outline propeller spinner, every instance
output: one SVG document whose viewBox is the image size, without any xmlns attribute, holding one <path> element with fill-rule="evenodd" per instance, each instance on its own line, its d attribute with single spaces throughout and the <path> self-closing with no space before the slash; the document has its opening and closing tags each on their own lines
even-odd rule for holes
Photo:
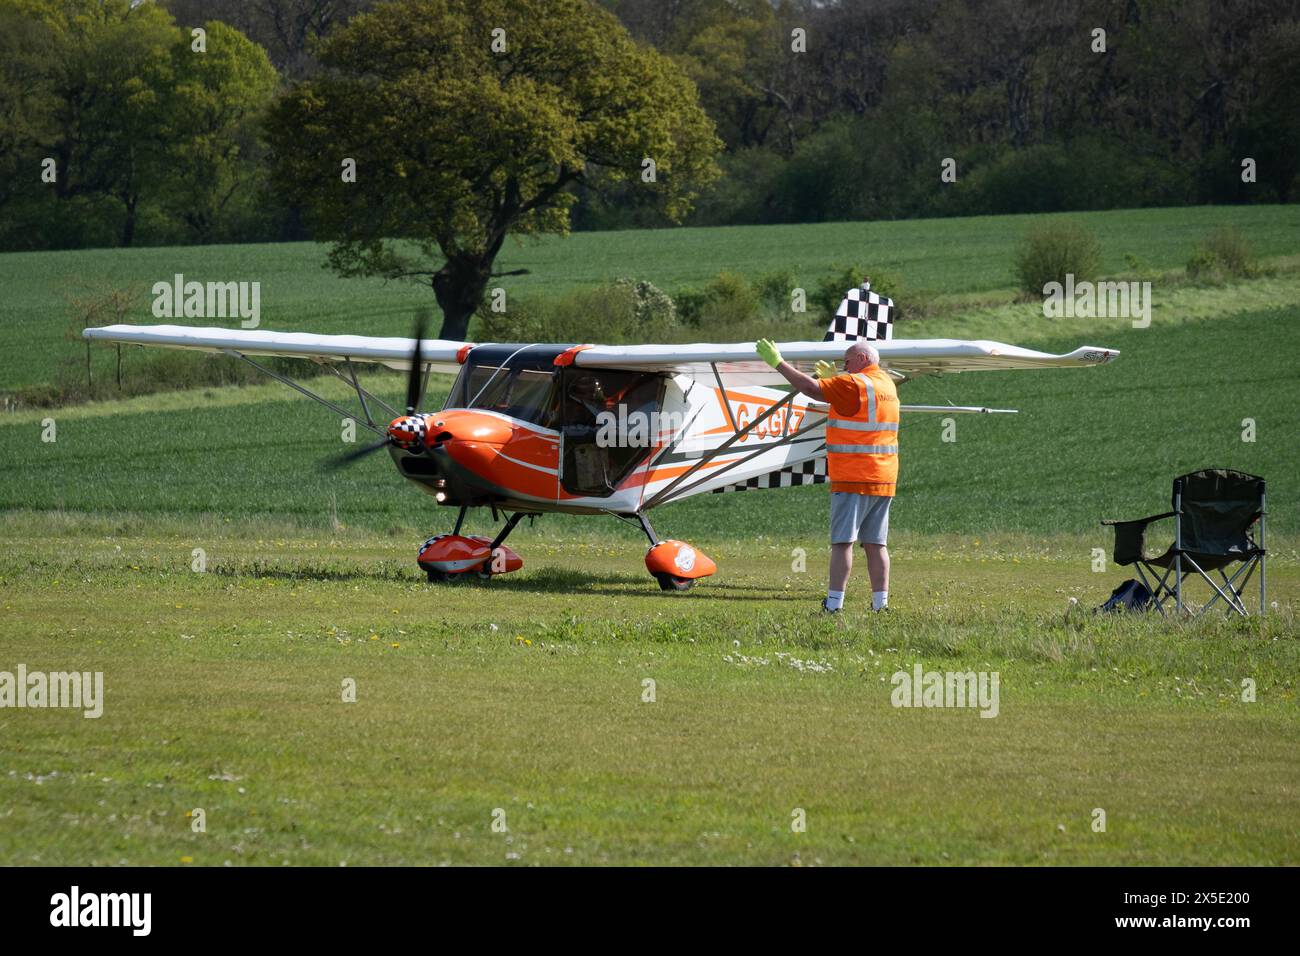
<svg viewBox="0 0 1300 956">
<path fill-rule="evenodd" d="M 391 445 L 410 451 L 416 451 L 423 448 L 428 426 L 425 416 L 416 412 L 423 384 L 421 346 L 427 330 L 428 317 L 427 312 L 422 311 L 417 315 L 414 333 L 414 346 L 412 350 L 410 372 L 408 377 L 405 414 L 393 420 L 388 426 L 386 438 L 376 443 L 354 450 L 326 462 L 327 470 L 336 470 Z"/>
</svg>

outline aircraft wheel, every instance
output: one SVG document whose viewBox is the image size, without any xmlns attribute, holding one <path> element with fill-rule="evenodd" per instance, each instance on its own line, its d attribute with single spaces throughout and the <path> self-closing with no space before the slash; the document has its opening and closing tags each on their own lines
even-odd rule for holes
<svg viewBox="0 0 1300 956">
<path fill-rule="evenodd" d="M 696 584 L 694 579 L 681 578 L 667 573 L 660 572 L 654 575 L 658 582 L 661 590 L 668 591 L 687 591 Z"/>
</svg>

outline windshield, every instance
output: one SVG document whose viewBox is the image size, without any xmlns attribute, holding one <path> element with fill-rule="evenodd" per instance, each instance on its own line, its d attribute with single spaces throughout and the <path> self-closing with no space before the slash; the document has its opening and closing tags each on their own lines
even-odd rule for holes
<svg viewBox="0 0 1300 956">
<path fill-rule="evenodd" d="M 493 365 L 467 365 L 462 371 L 444 406 L 450 408 L 477 408 L 495 411 L 521 420 L 554 428 L 554 377 L 551 371 L 520 369 L 512 370 Z"/>
</svg>

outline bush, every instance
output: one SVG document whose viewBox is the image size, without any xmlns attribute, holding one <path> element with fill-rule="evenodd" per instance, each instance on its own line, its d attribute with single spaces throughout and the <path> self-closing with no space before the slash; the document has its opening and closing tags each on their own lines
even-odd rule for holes
<svg viewBox="0 0 1300 956">
<path fill-rule="evenodd" d="M 51 408 L 94 401 L 112 400 L 162 392 L 232 385 L 260 384 L 269 380 L 246 364 L 232 357 L 171 350 L 147 351 L 96 344 L 91 346 L 89 371 L 82 343 L 77 343 L 57 367 L 53 382 L 20 388 L 7 397 L 15 407 Z M 299 380 L 326 374 L 322 367 L 301 360 L 270 358 L 262 362 L 269 368 Z"/>
<path fill-rule="evenodd" d="M 867 271 L 858 266 L 835 266 L 834 271 L 824 276 L 810 292 L 808 304 L 814 321 L 830 320 L 848 290 L 860 286 Z"/>
<path fill-rule="evenodd" d="M 472 337 L 478 341 L 580 343 L 616 343 L 654 341 L 670 338 L 678 326 L 677 310 L 672 298 L 649 282 L 621 278 L 604 286 L 573 292 L 558 298 L 532 302 L 509 301 L 506 312 L 494 312 L 485 306 L 476 313 L 477 325 Z"/>
<path fill-rule="evenodd" d="M 648 281 L 623 277 L 615 280 L 611 287 L 615 296 L 626 295 L 630 298 L 631 317 L 638 327 L 666 325 L 675 325 L 677 318 L 676 305 L 671 297 Z"/>
<path fill-rule="evenodd" d="M 731 325 L 752 320 L 759 312 L 761 300 L 760 293 L 742 276 L 735 273 L 725 272 L 720 274 L 701 290 L 692 290 L 679 294 L 675 300 L 678 313 L 684 321 L 694 325 L 713 327 L 720 325 Z"/>
<path fill-rule="evenodd" d="M 1076 282 L 1095 280 L 1100 272 L 1101 260 L 1100 248 L 1095 236 L 1082 226 L 1068 222 L 1050 221 L 1033 226 L 1029 229 L 1016 256 L 1015 267 L 1019 288 L 1031 296 L 1041 295 L 1045 285 L 1050 282 L 1065 283 L 1067 274 L 1072 274 Z"/>
<path fill-rule="evenodd" d="M 1162 157 L 1155 144 L 1140 142 L 1125 144 L 1103 136 L 1077 138 L 1067 142 L 1038 144 L 1020 149 L 995 152 L 980 163 L 970 163 L 970 173 L 956 183 L 956 208 L 963 215 L 1041 213 L 1183 204 L 1190 198 L 1186 173 L 1170 160 Z"/>
<path fill-rule="evenodd" d="M 1221 227 L 1211 231 L 1195 249 L 1187 264 L 1186 270 L 1189 277 L 1198 280 L 1221 281 L 1229 277 L 1250 278 L 1258 273 L 1253 252 L 1243 233 L 1234 227 Z"/>
<path fill-rule="evenodd" d="M 776 272 L 764 274 L 753 282 L 753 288 L 758 298 L 763 305 L 774 309 L 788 311 L 791 300 L 791 294 L 797 283 L 792 274 L 787 270 L 781 270 Z"/>
</svg>

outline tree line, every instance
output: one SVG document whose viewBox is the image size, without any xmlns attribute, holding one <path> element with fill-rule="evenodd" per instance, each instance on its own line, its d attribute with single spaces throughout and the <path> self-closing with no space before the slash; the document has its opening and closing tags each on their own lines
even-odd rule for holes
<svg viewBox="0 0 1300 956">
<path fill-rule="evenodd" d="M 402 272 L 376 228 L 443 248 L 482 247 L 513 231 L 892 218 L 1212 203 L 1295 201 L 1300 170 L 1300 0 L 522 0 L 512 3 L 423 0 L 0 0 L 0 249 L 316 239 L 335 241 L 339 269 Z M 401 136 L 401 163 L 378 169 L 405 201 L 423 204 L 411 216 L 363 189 L 345 201 L 316 163 L 329 153 L 361 159 L 361 179 L 395 148 L 388 136 Z M 493 24 L 505 30 L 505 51 L 491 50 Z M 438 217 L 441 237 L 409 220 Z M 528 159 L 507 169 L 509 149 Z"/>
</svg>

